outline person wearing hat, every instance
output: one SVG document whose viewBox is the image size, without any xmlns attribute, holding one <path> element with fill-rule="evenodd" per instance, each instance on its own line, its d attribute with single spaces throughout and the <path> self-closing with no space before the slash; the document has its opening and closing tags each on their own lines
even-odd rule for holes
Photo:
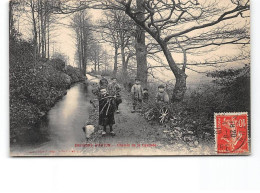
<svg viewBox="0 0 260 193">
<path fill-rule="evenodd" d="M 109 82 L 107 89 L 108 87 L 108 92 L 110 96 L 115 96 L 116 98 L 116 113 L 120 113 L 119 108 L 119 104 L 123 102 L 122 101 L 120 93 L 121 89 L 117 82 L 117 78 L 113 77 L 111 78 L 112 82 L 110 84 Z"/>
<path fill-rule="evenodd" d="M 159 85 L 158 87 L 158 91 L 156 95 L 156 102 L 159 103 L 169 103 L 169 96 L 165 90 L 165 86 L 163 85 Z"/>
<path fill-rule="evenodd" d="M 143 94 L 143 90 L 141 84 L 141 82 L 139 78 L 136 78 L 135 80 L 135 84 L 132 86 L 131 91 L 133 102 L 133 110 L 130 112 L 134 113 L 136 111 L 136 107 L 141 108 Z"/>
</svg>

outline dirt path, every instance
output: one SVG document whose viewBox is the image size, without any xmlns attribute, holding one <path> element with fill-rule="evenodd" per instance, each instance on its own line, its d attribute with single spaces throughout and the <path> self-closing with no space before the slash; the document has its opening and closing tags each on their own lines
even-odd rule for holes
<svg viewBox="0 0 260 193">
<path fill-rule="evenodd" d="M 166 128 L 157 124 L 153 125 L 145 120 L 143 116 L 139 113 L 131 113 L 132 101 L 131 103 L 130 95 L 127 91 L 123 90 L 121 93 L 123 101 L 119 106 L 120 114 L 115 114 L 115 119 L 116 123 L 114 126 L 114 130 L 117 136 L 109 136 L 101 137 L 100 130 L 94 134 L 92 139 L 86 142 L 91 146 L 83 148 L 83 155 L 95 155 L 99 156 L 102 155 L 107 156 L 111 155 L 115 156 L 122 155 L 175 155 L 198 154 L 205 154 L 212 153 L 212 150 L 210 148 L 206 149 L 199 145 L 197 148 L 190 148 L 187 144 L 181 143 L 177 144 L 173 141 L 170 141 L 165 132 Z"/>
</svg>

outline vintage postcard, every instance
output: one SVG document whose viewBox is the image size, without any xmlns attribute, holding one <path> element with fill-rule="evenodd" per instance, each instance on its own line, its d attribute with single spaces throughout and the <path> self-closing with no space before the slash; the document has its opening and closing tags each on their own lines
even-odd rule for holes
<svg viewBox="0 0 260 193">
<path fill-rule="evenodd" d="M 10 0 L 9 5 L 9 68 L 10 96 L 10 156 L 151 156 L 194 155 L 251 155 L 250 96 L 250 0 L 76 0 Z"/>
</svg>

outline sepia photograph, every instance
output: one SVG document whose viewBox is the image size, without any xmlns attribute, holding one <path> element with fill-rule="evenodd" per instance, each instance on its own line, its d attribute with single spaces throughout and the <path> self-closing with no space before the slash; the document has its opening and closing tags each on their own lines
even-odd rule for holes
<svg viewBox="0 0 260 193">
<path fill-rule="evenodd" d="M 9 76 L 10 156 L 151 156 L 210 155 L 218 156 L 233 155 L 251 155 L 251 103 L 250 8 L 250 0 L 71 0 L 9 0 Z"/>
</svg>

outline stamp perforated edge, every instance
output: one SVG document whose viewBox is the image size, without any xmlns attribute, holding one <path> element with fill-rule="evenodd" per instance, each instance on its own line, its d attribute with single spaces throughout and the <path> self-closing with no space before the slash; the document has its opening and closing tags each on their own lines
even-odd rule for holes
<svg viewBox="0 0 260 193">
<path fill-rule="evenodd" d="M 250 155 L 251 153 L 251 140 L 249 136 L 249 125 L 250 123 L 248 117 L 248 112 L 224 112 L 220 113 L 214 113 L 214 127 L 215 143 L 215 153 L 218 155 Z M 216 129 L 217 127 L 216 116 L 221 115 L 243 115 L 246 114 L 247 116 L 247 132 L 248 148 L 248 152 L 242 153 L 233 153 L 221 154 L 217 152 L 217 140 Z"/>
</svg>

